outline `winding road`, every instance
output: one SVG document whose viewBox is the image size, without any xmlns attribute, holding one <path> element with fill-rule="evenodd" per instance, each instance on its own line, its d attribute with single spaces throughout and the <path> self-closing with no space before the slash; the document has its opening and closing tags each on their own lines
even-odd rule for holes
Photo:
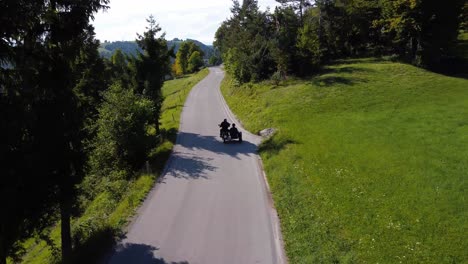
<svg viewBox="0 0 468 264">
<path fill-rule="evenodd" d="M 106 262 L 117 263 L 226 264 L 247 264 L 254 263 L 281 264 L 286 263 L 282 246 L 278 219 L 268 189 L 257 151 L 260 138 L 240 128 L 243 133 L 244 142 L 223 144 L 219 136 L 218 124 L 226 117 L 230 123 L 240 126 L 224 101 L 219 89 L 224 73 L 219 67 L 210 68 L 210 74 L 194 87 L 190 93 L 184 106 L 176 145 L 164 173 L 143 204 L 129 228 L 125 238 L 118 244 Z"/>
</svg>

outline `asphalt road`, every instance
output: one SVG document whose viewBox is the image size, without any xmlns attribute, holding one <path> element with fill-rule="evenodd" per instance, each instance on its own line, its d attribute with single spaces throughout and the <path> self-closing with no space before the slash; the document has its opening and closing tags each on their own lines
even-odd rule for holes
<svg viewBox="0 0 468 264">
<path fill-rule="evenodd" d="M 187 99 L 182 113 L 180 129 L 175 147 L 164 174 L 150 193 L 128 230 L 126 237 L 118 245 L 108 259 L 107 263 L 166 263 L 215 264 L 285 263 L 277 217 L 270 198 L 256 150 L 260 139 L 241 128 L 245 140 L 241 144 L 237 143 L 223 144 L 219 134 L 218 124 L 225 118 L 231 123 L 236 121 L 220 94 L 219 87 L 224 74 L 220 68 L 210 68 L 210 74 L 193 88 Z"/>
</svg>

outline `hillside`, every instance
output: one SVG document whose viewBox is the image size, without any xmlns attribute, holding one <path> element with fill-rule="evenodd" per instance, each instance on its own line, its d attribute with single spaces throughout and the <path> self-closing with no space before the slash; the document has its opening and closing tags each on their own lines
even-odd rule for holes
<svg viewBox="0 0 468 264">
<path fill-rule="evenodd" d="M 105 42 L 101 44 L 99 48 L 99 52 L 101 56 L 106 58 L 110 58 L 115 50 L 119 49 L 126 54 L 133 55 L 137 54 L 137 52 L 142 52 L 135 41 L 114 41 L 112 42 Z M 204 53 L 204 59 L 209 59 L 213 52 L 213 47 L 202 43 L 196 40 L 187 39 L 187 41 L 192 41 L 199 46 Z M 180 44 L 184 41 L 179 39 L 174 39 L 169 41 L 168 42 L 168 49 L 175 45 L 175 51 L 176 53 L 180 46 Z"/>
<path fill-rule="evenodd" d="M 277 86 L 269 82 L 237 86 L 229 76 L 225 79 L 222 90 L 230 106 L 249 130 L 255 132 L 271 126 L 279 130 L 274 137 L 264 142 L 260 149 L 274 200 L 280 217 L 285 245 L 290 263 L 465 263 L 468 259 L 466 233 L 468 227 L 466 198 L 468 167 L 468 80 L 441 75 L 405 64 L 375 59 L 360 60 L 344 60 L 324 68 L 321 74 L 306 80 L 289 80 Z"/>
</svg>

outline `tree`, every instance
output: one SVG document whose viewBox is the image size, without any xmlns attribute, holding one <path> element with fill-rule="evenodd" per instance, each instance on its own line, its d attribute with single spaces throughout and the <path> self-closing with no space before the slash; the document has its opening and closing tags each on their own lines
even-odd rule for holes
<svg viewBox="0 0 468 264">
<path fill-rule="evenodd" d="M 149 135 L 147 131 L 149 126 L 154 119 L 155 112 L 154 103 L 143 96 L 136 94 L 134 90 L 122 87 L 122 83 L 116 82 L 104 93 L 104 100 L 98 110 L 99 115 L 96 121 L 96 136 L 92 141 L 91 145 L 92 149 L 89 160 L 89 166 L 90 170 L 85 184 L 90 192 L 96 192 L 96 186 L 102 186 L 106 178 L 107 182 L 118 181 L 127 181 L 134 171 L 141 167 L 149 152 L 155 144 L 154 138 Z M 112 190 L 112 192 L 118 193 L 122 190 Z"/>
<path fill-rule="evenodd" d="M 415 64 L 428 67 L 433 67 L 437 65 L 443 56 L 447 54 L 449 49 L 455 42 L 458 35 L 459 22 L 459 16 L 461 12 L 464 1 L 460 0 L 455 0 L 450 4 L 444 5 L 440 5 L 436 2 L 431 1 L 413 0 L 403 0 L 399 1 L 383 1 L 382 6 L 382 19 L 375 21 L 375 25 L 381 28 L 391 42 L 396 45 L 398 54 L 405 56 Z"/>
<path fill-rule="evenodd" d="M 300 75 L 305 75 L 312 72 L 318 68 L 322 61 L 322 49 L 319 37 L 319 24 L 314 22 L 314 17 L 309 17 L 310 21 L 306 23 L 299 29 L 297 38 L 297 42 L 296 46 L 298 50 L 298 56 L 299 64 L 304 68 L 299 68 L 297 72 Z"/>
<path fill-rule="evenodd" d="M 190 47 L 188 42 L 182 42 L 177 52 L 175 61 L 178 66 L 180 69 L 180 71 L 181 75 L 186 74 L 188 71 L 188 59 L 191 54 L 190 53 Z"/>
<path fill-rule="evenodd" d="M 158 37 L 157 36 L 161 29 L 151 14 L 147 20 L 149 25 L 143 35 L 138 35 L 137 40 L 136 40 L 138 44 L 144 52 L 139 54 L 133 61 L 136 71 L 136 92 L 147 97 L 153 102 L 155 111 L 154 120 L 154 124 L 158 135 L 160 131 L 159 124 L 159 119 L 161 111 L 162 98 L 161 89 L 165 80 L 166 76 L 170 74 L 171 70 L 170 63 L 170 58 L 174 56 L 173 50 L 167 50 L 167 42 L 165 39 L 165 34 L 163 34 Z"/>
<path fill-rule="evenodd" d="M 193 41 L 189 40 L 185 42 L 187 42 L 189 47 L 188 57 L 186 58 L 190 58 L 191 55 L 195 52 L 199 52 L 201 57 L 203 58 L 204 54 L 205 55 L 201 48 Z"/>
<path fill-rule="evenodd" d="M 464 31 L 468 31 L 468 2 L 464 2 L 466 3 L 463 5 L 462 11 L 460 15 L 460 29 Z"/>
<path fill-rule="evenodd" d="M 81 143 L 85 135 L 82 131 L 86 117 L 85 112 L 93 107 L 94 83 L 87 76 L 100 67 L 99 59 L 96 55 L 93 29 L 89 22 L 94 12 L 106 7 L 108 0 L 91 0 L 75 2 L 58 1 L 9 1 L 2 9 L 1 51 L 0 58 L 2 65 L 1 74 L 2 86 L 5 90 L 1 95 L 1 103 L 2 113 L 16 111 L 12 117 L 20 118 L 1 126 L 10 133 L 2 139 L 2 177 L 9 179 L 1 186 L 2 202 L 8 199 L 16 202 L 6 208 L 5 213 L 12 217 L 0 222 L 0 261 L 4 263 L 7 255 L 13 255 L 22 238 L 29 236 L 31 232 L 48 224 L 53 220 L 57 209 L 60 213 L 62 244 L 62 259 L 65 263 L 71 260 L 71 245 L 70 218 L 73 204 L 76 198 L 75 185 L 82 179 L 82 163 L 84 159 L 84 152 Z M 89 68 L 84 66 L 90 62 Z"/>
<path fill-rule="evenodd" d="M 209 65 L 220 65 L 222 62 L 221 55 L 220 55 L 218 50 L 215 49 L 214 53 L 212 55 L 209 59 Z"/>
<path fill-rule="evenodd" d="M 233 1 L 234 5 L 231 9 L 232 13 L 232 17 L 222 23 L 215 34 L 216 39 L 214 43 L 215 47 L 220 50 L 227 70 L 230 73 L 240 82 L 245 82 L 259 80 L 267 78 L 276 70 L 275 63 L 272 56 L 272 48 L 271 35 L 273 35 L 273 22 L 268 14 L 259 10 L 257 1 L 250 0 L 243 2 L 241 7 L 238 1 Z"/>
<path fill-rule="evenodd" d="M 284 77 L 288 74 L 296 71 L 297 66 L 303 66 L 298 60 L 297 47 L 296 47 L 298 35 L 298 31 L 301 25 L 301 23 L 291 7 L 283 7 L 281 8 L 277 7 L 274 12 L 273 17 L 275 24 L 275 32 L 273 40 L 273 57 L 276 63 L 279 76 Z"/>
<path fill-rule="evenodd" d="M 203 65 L 203 60 L 201 55 L 199 51 L 194 51 L 191 55 L 188 61 L 188 71 L 190 72 L 194 72 L 199 70 Z"/>
<path fill-rule="evenodd" d="M 171 69 L 174 76 L 182 76 L 183 74 L 182 68 L 179 61 L 175 60 L 173 64 Z"/>
<path fill-rule="evenodd" d="M 181 43 L 181 44 L 177 52 L 176 57 L 173 68 L 174 73 L 178 76 L 183 75 L 187 73 L 191 73 L 200 68 L 203 64 L 203 59 L 204 54 L 200 47 L 196 43 L 192 41 L 185 41 Z M 195 52 L 199 53 L 192 58 L 192 64 L 190 64 L 190 60 Z M 200 57 L 200 61 L 196 57 Z M 193 61 L 194 58 L 197 61 Z M 201 60 L 201 65 L 200 63 Z"/>
<path fill-rule="evenodd" d="M 280 3 L 285 6 L 291 6 L 293 9 L 298 11 L 301 23 L 302 23 L 303 19 L 303 16 L 306 9 L 307 8 L 311 6 L 312 6 L 312 4 L 310 0 L 275 0 L 279 3 Z"/>
</svg>

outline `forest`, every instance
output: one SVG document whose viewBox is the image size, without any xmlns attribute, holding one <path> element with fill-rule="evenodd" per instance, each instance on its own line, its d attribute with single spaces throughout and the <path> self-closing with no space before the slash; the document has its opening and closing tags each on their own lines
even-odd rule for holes
<svg viewBox="0 0 468 264">
<path fill-rule="evenodd" d="M 46 242 L 51 249 L 56 261 L 71 263 L 77 260 L 76 252 L 83 248 L 91 233 L 105 232 L 97 222 L 72 227 L 73 219 L 85 213 L 97 198 L 102 200 L 103 195 L 113 194 L 109 201 L 122 200 L 149 158 L 163 142 L 165 130 L 160 128 L 160 121 L 163 96 L 161 90 L 164 82 L 171 74 L 171 60 L 175 59 L 176 53 L 168 45 L 155 18 L 149 15 L 144 33 L 137 34 L 135 42 L 141 52 L 127 55 L 118 49 L 109 59 L 101 58 L 98 52 L 100 44 L 96 38 L 91 22 L 96 11 L 108 9 L 109 0 L 66 1 L 55 0 L 51 1 L 9 1 L 1 4 L 0 43 L 0 106 L 2 135 L 0 139 L 0 159 L 1 163 L 0 198 L 3 216 L 0 220 L 0 263 L 20 261 L 30 238 L 36 237 Z M 191 48 L 182 58 L 188 68 L 178 74 L 197 71 L 204 65 L 201 50 L 188 42 L 181 43 Z M 54 232 L 50 233 L 51 227 L 60 226 L 57 239 L 53 238 Z M 197 51 L 197 55 L 191 57 L 193 49 Z"/>
<path fill-rule="evenodd" d="M 139 52 L 143 52 L 142 51 L 135 41 L 106 41 L 100 43 L 99 50 L 100 55 L 106 58 L 110 58 L 117 49 L 121 50 L 124 54 L 135 55 Z M 187 42 L 194 42 L 201 50 L 204 54 L 203 59 L 209 60 L 212 56 L 214 52 L 212 45 L 206 45 L 196 40 L 191 39 L 181 40 L 175 37 L 175 39 L 167 41 L 168 49 L 174 47 L 174 51 L 176 54 L 182 43 Z"/>
<path fill-rule="evenodd" d="M 231 10 L 231 17 L 224 21 L 216 32 L 214 46 L 220 51 L 227 70 L 240 82 L 258 81 L 270 78 L 283 79 L 288 75 L 305 76 L 316 73 L 319 68 L 328 62 L 341 58 L 373 56 L 390 56 L 396 60 L 408 62 L 418 66 L 436 71 L 456 73 L 466 67 L 466 61 L 456 57 L 453 52 L 460 30 L 466 30 L 468 6 L 464 0 L 455 0 L 447 4 L 426 0 L 385 0 L 377 1 L 355 0 L 277 0 L 281 5 L 273 10 L 260 11 L 257 0 L 234 1 Z"/>
</svg>

